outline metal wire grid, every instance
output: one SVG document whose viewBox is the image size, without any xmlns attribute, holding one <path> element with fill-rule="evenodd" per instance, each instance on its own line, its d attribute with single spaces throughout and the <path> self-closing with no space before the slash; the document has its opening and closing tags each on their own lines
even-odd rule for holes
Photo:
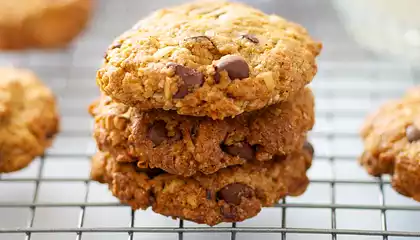
<svg viewBox="0 0 420 240">
<path fill-rule="evenodd" d="M 414 85 L 413 72 L 408 66 L 384 62 L 335 62 L 321 61 L 319 73 L 312 86 L 317 98 L 317 125 L 310 136 L 318 153 L 310 171 L 311 185 L 302 198 L 287 198 L 272 208 L 265 209 L 255 218 L 242 223 L 222 224 L 212 228 L 187 222 L 166 219 L 150 212 L 135 212 L 108 196 L 108 190 L 89 180 L 88 175 L 90 157 L 96 149 L 91 138 L 91 124 L 85 108 L 98 94 L 93 77 L 103 50 L 109 42 L 109 36 L 102 38 L 101 33 L 104 29 L 101 16 L 96 16 L 93 26 L 80 41 L 67 49 L 48 53 L 36 52 L 0 55 L 0 63 L 9 63 L 34 69 L 58 94 L 62 114 L 63 130 L 50 150 L 27 169 L 15 174 L 0 175 L 0 239 L 24 239 L 28 240 L 47 239 L 203 239 L 216 237 L 222 239 L 319 239 L 367 239 L 400 239 L 399 237 L 420 237 L 420 228 L 414 224 L 420 220 L 420 205 L 398 195 L 391 189 L 389 178 L 370 178 L 358 166 L 356 160 L 361 150 L 360 142 L 357 131 L 366 113 L 388 99 L 400 96 L 408 86 Z M 125 214 L 108 214 L 113 209 L 123 209 Z M 112 224 L 97 224 L 107 218 L 113 218 Z M 127 19 L 127 24 L 120 22 L 122 30 L 133 21 Z M 155 225 L 147 225 L 148 220 L 153 221 Z M 101 209 L 90 214 L 91 209 Z M 77 189 L 69 186 L 73 184 L 78 185 Z M 22 189 L 20 185 L 30 186 Z"/>
<path fill-rule="evenodd" d="M 204 227 L 184 228 L 184 224 L 182 220 L 179 221 L 179 227 L 175 228 L 155 227 L 156 228 L 134 227 L 135 215 L 132 210 L 128 227 L 98 227 L 94 228 L 84 227 L 84 221 L 86 207 L 122 207 L 123 205 L 113 202 L 87 202 L 90 180 L 86 178 L 45 178 L 41 176 L 44 168 L 45 157 L 40 159 L 37 177 L 33 178 L 5 178 L 1 180 L 3 183 L 24 182 L 35 182 L 35 191 L 33 195 L 33 201 L 28 203 L 18 202 L 4 202 L 0 203 L 0 208 L 30 208 L 31 211 L 26 228 L 4 228 L 0 229 L 0 235 L 6 233 L 22 233 L 26 234 L 25 239 L 31 239 L 32 233 L 76 233 L 75 239 L 82 239 L 82 234 L 92 232 L 121 232 L 128 233 L 128 239 L 133 239 L 133 233 L 137 232 L 152 233 L 170 233 L 175 232 L 179 234 L 179 239 L 183 239 L 183 233 L 198 233 L 231 232 L 231 239 L 236 239 L 236 233 L 282 233 L 282 239 L 286 239 L 287 233 L 302 233 L 325 234 L 331 234 L 332 239 L 336 239 L 337 235 L 341 234 L 352 235 L 361 235 L 382 236 L 384 240 L 389 236 L 420 237 L 420 232 L 410 231 L 389 231 L 387 228 L 386 211 L 395 210 L 420 211 L 420 206 L 394 205 L 386 205 L 384 199 L 384 185 L 390 182 L 380 178 L 375 180 L 318 180 L 311 180 L 312 184 L 317 183 L 326 183 L 330 185 L 331 189 L 331 203 L 327 204 L 307 203 L 288 203 L 284 199 L 282 203 L 275 204 L 275 208 L 281 208 L 283 212 L 281 226 L 277 227 L 237 227 L 235 223 L 230 227 L 218 227 L 208 228 Z M 41 202 L 37 201 L 37 197 L 39 192 L 39 185 L 43 182 L 52 182 L 56 183 L 65 182 L 82 182 L 85 186 L 84 201 L 71 203 Z M 39 228 L 33 227 L 36 209 L 43 207 L 76 207 L 80 208 L 79 218 L 77 227 L 71 228 Z M 336 226 L 336 209 L 381 210 L 381 230 L 338 229 Z M 290 208 L 323 208 L 331 210 L 331 229 L 306 228 L 288 228 L 286 218 L 286 209 Z M 357 185 L 370 184 L 378 185 L 380 191 L 379 200 L 381 205 L 347 204 L 335 204 L 335 184 L 353 184 Z M 77 160 L 84 160 L 80 157 L 67 155 Z M 334 162 L 334 157 L 328 157 L 330 161 Z M 89 156 L 84 156 L 86 161 Z"/>
<path fill-rule="evenodd" d="M 184 221 L 179 221 L 178 227 L 135 227 L 135 213 L 131 210 L 129 222 L 126 227 L 88 227 L 84 225 L 87 207 L 126 207 L 116 202 L 88 202 L 91 182 L 87 177 L 44 177 L 45 163 L 50 157 L 57 161 L 66 157 L 74 161 L 88 161 L 92 152 L 88 150 L 86 153 L 75 153 L 58 150 L 52 150 L 39 160 L 35 177 L 15 177 L 11 175 L 0 177 L 0 183 L 5 184 L 30 182 L 35 184 L 32 201 L 28 202 L 6 202 L 0 201 L 0 209 L 30 208 L 30 213 L 25 227 L 0 229 L 0 240 L 3 234 L 10 233 L 17 234 L 21 233 L 25 234 L 25 239 L 33 239 L 33 235 L 39 233 L 75 233 L 75 239 L 84 239 L 84 233 L 126 233 L 129 240 L 134 238 L 134 233 L 178 233 L 178 239 L 184 239 L 184 234 L 193 233 L 222 233 L 226 232 L 231 234 L 230 239 L 238 239 L 237 233 L 281 233 L 281 239 L 288 239 L 289 234 L 297 233 L 330 235 L 333 240 L 342 235 L 380 236 L 384 239 L 394 236 L 409 237 L 420 237 L 420 231 L 391 230 L 387 229 L 387 211 L 420 211 L 420 206 L 416 205 L 396 204 L 388 205 L 385 200 L 384 186 L 389 185 L 389 181 L 381 178 L 364 180 L 358 179 L 339 180 L 335 171 L 331 171 L 331 178 L 312 179 L 310 184 L 328 184 L 330 189 L 330 203 L 289 203 L 287 199 L 274 207 L 282 211 L 281 221 L 277 227 L 248 227 L 238 226 L 234 223 L 229 227 L 184 227 Z M 335 140 L 358 139 L 356 132 L 350 131 L 329 131 L 317 126 L 311 136 L 319 152 L 315 161 L 327 161 L 332 166 L 346 162 L 355 163 L 358 151 L 350 153 L 338 154 L 334 152 L 323 151 L 319 139 L 326 141 L 330 147 Z M 320 100 L 317 111 L 318 119 L 332 124 L 336 118 L 342 118 L 347 119 L 351 117 L 358 119 L 365 115 L 365 110 L 355 109 L 351 111 L 336 111 L 330 106 L 324 106 L 322 100 L 329 102 L 339 101 L 343 99 L 340 93 L 340 87 L 336 86 L 328 90 L 321 84 L 314 84 L 314 90 Z M 343 229 L 337 227 L 337 211 L 342 209 L 369 210 L 379 210 L 381 214 L 381 228 L 377 230 Z M 80 208 L 77 227 L 43 228 L 34 226 L 35 217 L 39 208 Z M 40 185 L 46 183 L 70 183 L 68 182 L 82 183 L 84 186 L 83 201 L 67 202 L 39 201 Z M 328 209 L 330 213 L 330 228 L 296 228 L 288 227 L 287 221 L 288 215 L 286 211 L 293 208 L 306 209 Z M 379 190 L 379 204 L 359 204 L 355 203 L 347 204 L 336 203 L 336 195 L 337 184 L 348 184 L 356 186 L 369 185 L 377 186 Z M 68 131 L 66 124 L 60 137 L 66 139 L 70 138 L 89 137 L 90 131 Z M 374 91 L 369 87 L 367 96 L 370 102 L 386 98 L 390 95 L 385 91 Z M 326 83 L 333 85 L 337 83 L 326 77 L 321 76 L 315 82 Z M 64 121 L 68 116 L 68 109 L 63 109 Z M 50 69 L 51 65 L 42 67 L 37 67 L 38 71 L 44 68 Z M 87 105 L 81 105 L 79 109 L 85 111 Z M 70 114 L 74 118 L 78 114 Z M 66 147 L 60 144 L 56 147 Z M 75 67 L 73 71 L 79 71 Z M 395 86 L 387 86 L 392 89 Z M 382 84 L 387 82 L 382 80 Z"/>
</svg>

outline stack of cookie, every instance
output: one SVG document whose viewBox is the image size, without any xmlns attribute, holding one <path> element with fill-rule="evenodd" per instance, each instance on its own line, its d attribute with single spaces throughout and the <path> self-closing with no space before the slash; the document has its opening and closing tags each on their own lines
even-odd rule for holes
<svg viewBox="0 0 420 240">
<path fill-rule="evenodd" d="M 255 216 L 263 206 L 271 206 L 287 195 L 294 196 L 302 194 L 308 185 L 306 173 L 312 162 L 313 148 L 306 140 L 307 133 L 314 125 L 314 100 L 311 90 L 305 87 L 313 78 L 317 70 L 315 59 L 321 48 L 321 44 L 313 41 L 304 28 L 275 15 L 268 15 L 242 4 L 217 1 L 205 2 L 201 1 L 155 12 L 119 37 L 107 50 L 103 66 L 97 73 L 97 81 L 103 93 L 102 97 L 90 107 L 90 112 L 95 117 L 94 135 L 100 151 L 93 159 L 92 179 L 108 184 L 114 196 L 135 209 L 145 209 L 151 206 L 156 213 L 213 225 L 222 222 L 240 221 Z"/>
</svg>

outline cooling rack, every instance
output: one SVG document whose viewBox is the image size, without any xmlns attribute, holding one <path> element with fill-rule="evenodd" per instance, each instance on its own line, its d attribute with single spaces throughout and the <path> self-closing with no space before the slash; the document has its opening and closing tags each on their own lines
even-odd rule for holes
<svg viewBox="0 0 420 240">
<path fill-rule="evenodd" d="M 140 1 L 120 1 L 102 0 L 97 2 L 95 15 L 88 30 L 72 45 L 65 49 L 50 51 L 33 51 L 21 53 L 0 53 L 0 64 L 27 67 L 35 71 L 57 94 L 62 118 L 62 130 L 51 149 L 27 168 L 17 173 L 0 175 L 0 240 L 38 240 L 171 239 L 339 239 L 391 239 L 420 238 L 420 204 L 399 195 L 391 188 L 389 177 L 375 178 L 369 177 L 357 163 L 357 158 L 363 148 L 357 133 L 366 114 L 387 100 L 401 96 L 407 88 L 415 84 L 418 71 L 405 64 L 379 60 L 356 48 L 351 48 L 345 37 L 327 35 L 341 30 L 332 30 L 331 23 L 336 21 L 327 14 L 319 14 L 318 23 L 311 28 L 311 14 L 314 4 L 328 12 L 327 1 L 297 1 L 291 7 L 284 1 L 249 1 L 265 10 L 278 12 L 291 18 L 309 15 L 308 19 L 296 18 L 323 40 L 326 48 L 319 62 L 319 73 L 312 85 L 316 98 L 317 121 L 310 137 L 316 149 L 316 156 L 309 172 L 311 183 L 305 194 L 297 198 L 287 198 L 273 207 L 264 209 L 258 216 L 240 223 L 225 224 L 209 227 L 180 220 L 174 220 L 155 214 L 151 210 L 134 212 L 128 206 L 122 205 L 111 195 L 105 186 L 89 180 L 90 157 L 95 151 L 95 144 L 91 137 L 92 122 L 87 112 L 87 107 L 99 94 L 94 79 L 95 73 L 105 49 L 112 38 L 131 25 L 146 12 L 164 5 L 165 1 L 155 1 L 144 4 Z M 182 1 L 170 1 L 174 4 Z M 304 12 L 309 14 L 292 14 Z M 321 31 L 319 25 L 325 26 Z"/>
</svg>

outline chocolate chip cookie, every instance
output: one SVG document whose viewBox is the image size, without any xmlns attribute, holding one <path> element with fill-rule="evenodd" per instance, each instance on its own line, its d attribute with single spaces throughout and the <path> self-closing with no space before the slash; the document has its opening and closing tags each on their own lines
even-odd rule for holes
<svg viewBox="0 0 420 240">
<path fill-rule="evenodd" d="M 198 172 L 210 174 L 230 165 L 242 164 L 253 160 L 264 161 L 272 159 L 274 155 L 286 155 L 302 147 L 306 138 L 307 131 L 311 129 L 314 123 L 314 99 L 310 89 L 304 89 L 288 101 L 272 105 L 260 110 L 244 113 L 234 118 L 227 118 L 223 120 L 213 120 L 208 117 L 195 117 L 179 115 L 174 111 L 166 111 L 157 109 L 146 112 L 112 101 L 110 97 L 103 96 L 100 100 L 91 106 L 90 111 L 95 118 L 94 136 L 100 150 L 110 152 L 119 161 L 125 162 L 132 161 L 138 162 L 140 167 L 160 168 L 171 174 L 190 176 Z"/>
<path fill-rule="evenodd" d="M 378 176 L 384 174 L 392 174 L 392 186 L 401 194 L 411 197 L 420 202 L 420 100 L 420 88 L 415 88 L 410 90 L 402 99 L 392 101 L 384 105 L 376 112 L 368 117 L 362 129 L 361 134 L 363 138 L 365 150 L 360 159 L 361 163 L 371 175 Z"/>
<path fill-rule="evenodd" d="M 176 110 L 180 115 L 201 116 L 208 116 L 214 119 L 222 119 L 226 117 L 239 115 L 244 112 L 254 111 L 285 100 L 300 90 L 312 80 L 317 71 L 316 56 L 321 52 L 321 43 L 313 41 L 304 28 L 275 15 L 267 15 L 260 11 L 240 3 L 230 3 L 217 0 L 215 1 L 199 1 L 157 11 L 140 21 L 136 25 L 116 39 L 108 49 L 103 66 L 97 71 L 97 82 L 103 92 L 117 101 L 142 110 L 157 108 L 168 110 Z"/>
<path fill-rule="evenodd" d="M 134 209 L 147 209 L 150 205 L 155 212 L 164 215 L 210 225 L 214 225 L 223 222 L 233 222 L 242 221 L 258 214 L 262 207 L 272 206 L 285 196 L 296 196 L 301 194 L 305 191 L 309 181 L 306 175 L 306 171 L 310 167 L 312 159 L 312 153 L 306 150 L 301 150 L 286 156 L 278 156 L 273 161 L 263 162 L 252 161 L 240 166 L 230 166 L 210 175 L 198 174 L 188 178 L 176 175 L 169 174 L 159 170 L 139 168 L 135 163 L 119 163 L 107 153 L 98 153 L 93 159 L 91 177 L 95 180 L 108 184 L 111 191 L 121 202 L 129 205 Z"/>
<path fill-rule="evenodd" d="M 81 32 L 84 28 L 91 14 L 92 0 L 59 0 L 55 1 L 47 0 L 28 0 L 10 1 L 4 0 L 0 2 L 0 49 L 44 48 L 53 47 L 60 47 L 65 45 Z"/>
<path fill-rule="evenodd" d="M 58 130 L 59 123 L 55 100 L 51 91 L 39 81 L 33 73 L 27 70 L 7 68 L 0 68 L 0 172 L 10 172 L 18 170 L 26 166 L 36 157 L 43 154 L 44 150 L 50 145 L 54 136 Z"/>
</svg>

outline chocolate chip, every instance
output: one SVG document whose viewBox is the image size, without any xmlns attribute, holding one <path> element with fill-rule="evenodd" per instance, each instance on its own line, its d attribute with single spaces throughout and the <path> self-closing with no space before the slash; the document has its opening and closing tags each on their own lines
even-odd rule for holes
<svg viewBox="0 0 420 240">
<path fill-rule="evenodd" d="M 236 218 L 236 216 L 234 212 L 233 212 L 231 208 L 222 206 L 220 207 L 220 211 L 224 218 L 228 219 L 232 219 L 232 220 Z"/>
<path fill-rule="evenodd" d="M 287 159 L 287 155 L 275 155 L 273 158 L 274 161 L 283 161 Z"/>
<path fill-rule="evenodd" d="M 200 35 L 200 36 L 189 37 L 184 39 L 184 41 L 188 41 L 192 40 L 193 41 L 198 41 L 196 42 L 203 40 L 210 42 L 216 49 L 216 47 L 214 43 L 211 39 L 210 37 L 204 35 Z"/>
<path fill-rule="evenodd" d="M 156 202 L 156 198 L 153 191 L 150 191 L 149 194 L 148 201 L 149 199 L 149 204 L 152 205 Z"/>
<path fill-rule="evenodd" d="M 240 183 L 232 183 L 222 188 L 217 194 L 217 198 L 223 200 L 228 203 L 231 204 L 238 205 L 241 203 L 241 199 L 244 198 L 251 198 L 254 194 L 254 192 L 252 188 L 244 184 Z"/>
<path fill-rule="evenodd" d="M 223 145 L 222 148 L 225 152 L 231 155 L 240 157 L 241 158 L 251 161 L 252 160 L 255 158 L 255 151 L 251 145 L 245 142 L 240 142 L 242 143 L 236 143 L 232 145 Z"/>
<path fill-rule="evenodd" d="M 47 139 L 51 139 L 55 136 L 56 132 L 57 131 L 51 131 L 53 132 L 48 132 L 46 133 L 46 137 Z"/>
<path fill-rule="evenodd" d="M 206 199 L 208 200 L 212 200 L 213 199 L 213 195 L 211 190 L 206 190 Z"/>
<path fill-rule="evenodd" d="M 247 39 L 252 42 L 256 44 L 260 43 L 259 42 L 258 38 L 254 35 L 248 34 L 244 34 L 240 36 L 242 36 L 242 37 Z"/>
<path fill-rule="evenodd" d="M 194 85 L 198 85 L 201 86 L 204 82 L 204 78 L 203 74 L 199 72 L 194 69 L 189 68 L 179 64 L 174 63 L 170 63 L 166 66 L 169 67 L 173 67 L 175 70 L 175 74 L 179 76 L 183 81 L 182 85 L 180 85 L 178 91 L 173 97 L 174 98 L 181 98 L 185 96 L 190 92 L 190 88 L 194 86 Z"/>
<path fill-rule="evenodd" d="M 184 84 L 185 85 L 181 85 L 178 89 L 178 92 L 175 94 L 174 94 L 173 98 L 177 99 L 178 98 L 182 98 L 188 94 L 189 93 L 188 86 Z"/>
<path fill-rule="evenodd" d="M 172 140 L 176 141 L 181 139 L 182 138 L 182 134 L 180 130 L 178 129 L 173 130 L 175 131 L 174 137 L 173 135 L 171 138 Z"/>
<path fill-rule="evenodd" d="M 190 129 L 190 134 L 192 139 L 194 140 L 197 136 L 199 129 L 199 122 L 196 122 L 192 123 L 192 125 Z"/>
<path fill-rule="evenodd" d="M 249 76 L 249 67 L 247 63 L 242 57 L 230 55 L 231 56 L 228 56 L 222 57 L 216 65 L 216 72 L 227 71 L 228 75 L 231 80 L 236 79 L 241 79 L 248 78 Z"/>
<path fill-rule="evenodd" d="M 314 154 L 314 149 L 311 143 L 307 141 L 306 140 L 303 146 L 303 149 L 309 152 L 312 157 Z"/>
<path fill-rule="evenodd" d="M 152 179 L 157 176 L 162 174 L 165 173 L 162 169 L 158 168 L 141 168 L 136 165 L 138 164 L 134 164 L 135 166 L 135 171 L 139 173 L 144 173 L 151 179 Z"/>
<path fill-rule="evenodd" d="M 149 168 L 146 172 L 146 173 L 150 179 L 152 179 L 159 175 L 163 174 L 164 173 L 166 172 L 159 168 Z"/>
<path fill-rule="evenodd" d="M 113 45 L 109 48 L 112 50 L 113 49 L 119 48 L 123 45 L 119 43 L 118 43 Z"/>
<path fill-rule="evenodd" d="M 416 141 L 420 140 L 420 130 L 413 125 L 411 125 L 406 128 L 406 136 L 408 140 L 410 143 Z"/>
<path fill-rule="evenodd" d="M 163 121 L 159 120 L 159 121 L 154 122 L 152 126 L 149 129 L 148 134 L 147 132 L 147 137 L 153 142 L 155 146 L 159 145 L 165 140 L 168 138 L 167 135 L 166 123 Z"/>
<path fill-rule="evenodd" d="M 214 76 L 214 82 L 216 83 L 220 83 L 220 73 L 218 72 L 216 72 Z"/>
</svg>

